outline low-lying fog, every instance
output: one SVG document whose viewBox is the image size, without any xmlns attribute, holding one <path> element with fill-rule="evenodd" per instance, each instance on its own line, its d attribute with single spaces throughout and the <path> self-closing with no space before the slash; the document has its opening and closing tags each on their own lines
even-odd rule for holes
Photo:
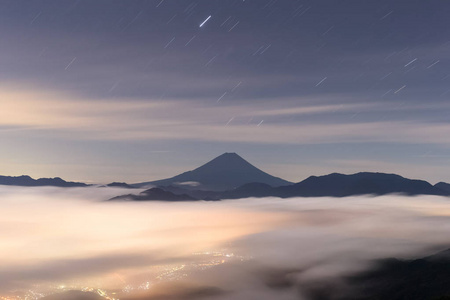
<svg viewBox="0 0 450 300">
<path fill-rule="evenodd" d="M 303 290 L 309 286 L 366 268 L 371 259 L 388 257 L 409 258 L 433 253 L 448 248 L 450 230 L 450 199 L 431 196 L 407 197 L 395 195 L 378 197 L 265 199 L 248 199 L 213 202 L 109 202 L 105 200 L 131 191 L 111 188 L 82 188 L 76 189 L 0 187 L 0 296 L 18 297 L 32 299 L 67 290 L 91 290 L 111 299 L 308 299 Z"/>
</svg>

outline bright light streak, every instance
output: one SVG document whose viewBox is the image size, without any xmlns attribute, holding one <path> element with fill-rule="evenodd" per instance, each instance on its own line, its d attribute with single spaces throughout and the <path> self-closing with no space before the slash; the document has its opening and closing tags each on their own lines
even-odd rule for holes
<svg viewBox="0 0 450 300">
<path fill-rule="evenodd" d="M 204 26 L 206 23 L 212 16 L 210 15 L 208 18 L 199 25 L 200 28 Z"/>
</svg>

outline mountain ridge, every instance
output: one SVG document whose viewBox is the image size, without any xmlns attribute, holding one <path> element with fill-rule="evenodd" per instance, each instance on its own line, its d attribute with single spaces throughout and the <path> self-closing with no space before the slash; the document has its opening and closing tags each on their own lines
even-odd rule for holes
<svg viewBox="0 0 450 300">
<path fill-rule="evenodd" d="M 410 196 L 423 195 L 450 196 L 450 192 L 438 188 L 423 180 L 409 179 L 396 174 L 379 173 L 369 172 L 362 172 L 353 174 L 346 174 L 334 173 L 322 176 L 311 176 L 301 182 L 290 185 L 278 187 L 273 187 L 263 183 L 249 183 L 228 191 L 212 191 L 192 190 L 171 186 L 159 186 L 159 188 L 177 195 L 188 195 L 193 198 L 201 200 L 223 200 L 228 199 L 274 197 L 282 198 L 301 197 L 334 197 L 338 198 L 345 197 L 363 195 L 371 195 L 378 196 L 392 194 L 401 194 Z"/>
<path fill-rule="evenodd" d="M 311 176 L 300 182 L 292 183 L 269 174 L 257 168 L 235 153 L 225 153 L 197 168 L 166 179 L 135 184 L 129 184 L 121 182 L 114 182 L 107 185 L 107 187 L 125 188 L 146 188 L 157 187 L 174 195 L 188 196 L 194 200 L 198 199 L 209 200 L 232 199 L 254 197 L 277 197 L 281 198 L 298 197 L 343 197 L 361 195 L 384 195 L 388 194 L 423 195 L 431 195 L 450 196 L 450 184 L 442 182 L 433 185 L 426 181 L 406 178 L 396 174 L 373 172 L 362 172 L 351 174 L 332 173 L 327 175 L 317 176 Z M 58 177 L 34 179 L 27 175 L 20 176 L 0 176 L 0 185 L 9 185 L 31 187 L 35 186 L 80 187 L 93 186 L 84 183 L 66 181 Z M 173 198 L 171 195 L 153 191 L 147 198 L 151 198 L 159 194 L 165 198 Z"/>
<path fill-rule="evenodd" d="M 15 186 L 33 187 L 42 186 L 68 187 L 85 187 L 89 186 L 88 184 L 77 182 L 66 181 L 58 177 L 50 178 L 44 178 L 34 179 L 28 175 L 14 176 L 0 176 L 0 185 Z"/>
<path fill-rule="evenodd" d="M 383 195 L 396 193 L 400 193 L 408 195 L 419 195 L 423 194 L 430 195 L 449 195 L 449 193 L 438 188 L 423 180 L 411 179 L 395 174 L 375 172 L 361 172 L 353 174 L 347 174 L 333 173 L 321 176 L 311 176 L 304 180 L 293 185 L 278 188 L 276 191 L 277 196 L 286 197 L 292 196 L 311 197 L 322 197 L 326 196 L 339 197 L 369 194 L 378 195 Z"/>
<path fill-rule="evenodd" d="M 449 193 L 450 193 L 450 184 L 445 182 L 440 182 L 434 185 L 435 187 L 445 191 Z"/>
</svg>

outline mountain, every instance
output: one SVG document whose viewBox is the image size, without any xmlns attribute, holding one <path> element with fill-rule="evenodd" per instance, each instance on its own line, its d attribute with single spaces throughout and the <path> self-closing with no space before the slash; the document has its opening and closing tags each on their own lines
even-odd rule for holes
<svg viewBox="0 0 450 300">
<path fill-rule="evenodd" d="M 66 187 L 84 187 L 89 186 L 85 183 L 73 182 L 68 182 L 58 177 L 54 178 L 46 178 L 34 179 L 29 176 L 24 175 L 22 176 L 13 177 L 9 176 L 0 176 L 0 185 L 19 186 L 25 186 L 29 187 L 36 186 L 45 186 Z"/>
<path fill-rule="evenodd" d="M 335 173 L 323 176 L 312 176 L 301 182 L 294 184 L 285 186 L 275 187 L 262 183 L 249 183 L 228 191 L 219 192 L 209 191 L 191 190 L 179 187 L 167 186 L 169 187 L 161 186 L 162 189 L 170 191 L 175 194 L 186 194 L 198 199 L 209 200 L 234 199 L 253 197 L 278 197 L 282 198 L 297 197 L 341 197 L 370 194 L 379 196 L 394 193 L 409 195 L 433 195 L 450 196 L 450 193 L 441 188 L 436 187 L 425 181 L 408 179 L 395 174 L 375 173 L 370 173 L 366 172 L 349 175 Z"/>
<path fill-rule="evenodd" d="M 122 182 L 112 182 L 114 183 L 107 184 L 106 187 L 115 187 L 124 188 L 133 189 L 134 187 L 126 183 Z"/>
<path fill-rule="evenodd" d="M 273 187 L 265 183 L 255 182 L 245 184 L 236 188 L 225 191 L 211 191 L 195 189 L 190 189 L 183 186 L 161 186 L 157 189 L 152 189 L 145 192 L 154 191 L 148 195 L 126 195 L 117 197 L 113 199 L 153 200 L 195 200 L 195 199 L 208 200 L 235 199 L 254 197 L 277 197 L 281 198 L 300 197 L 343 197 L 361 195 L 383 195 L 395 193 L 409 195 L 433 195 L 450 196 L 450 192 L 432 185 L 426 181 L 409 179 L 395 174 L 375 173 L 364 172 L 350 175 L 335 173 L 323 176 L 312 176 L 298 183 L 284 186 Z M 182 197 L 177 199 L 176 196 Z"/>
<path fill-rule="evenodd" d="M 450 184 L 448 183 L 442 182 L 440 182 L 436 184 L 435 187 L 439 189 L 448 193 L 450 193 Z"/>
<path fill-rule="evenodd" d="M 351 300 L 450 300 L 450 249 L 431 256 L 407 260 L 392 258 L 380 259 L 367 264 L 367 269 L 332 278 L 320 279 L 314 283 L 299 284 L 298 289 L 308 299 Z"/>
<path fill-rule="evenodd" d="M 281 186 L 290 184 L 290 182 L 284 180 L 270 175 L 260 170 L 252 165 L 235 153 L 225 153 L 196 169 L 181 174 L 171 178 L 156 181 L 140 183 L 133 185 L 137 187 L 154 186 L 179 186 L 188 189 L 218 191 L 222 191 L 234 189 L 245 184 L 255 182 L 267 184 L 271 186 Z"/>
<path fill-rule="evenodd" d="M 419 195 L 423 194 L 430 195 L 450 195 L 449 193 L 437 188 L 425 181 L 408 179 L 398 175 L 394 174 L 376 173 L 364 172 L 350 175 L 347 175 L 335 173 L 323 176 L 312 176 L 301 182 L 296 184 L 284 187 L 280 187 L 274 190 L 274 195 L 282 197 L 292 197 L 296 196 L 305 197 L 319 197 L 323 196 L 342 197 L 367 194 L 378 195 L 382 195 L 394 193 L 399 193 L 409 195 Z"/>
<path fill-rule="evenodd" d="M 419 259 L 409 260 L 401 260 L 392 258 L 378 261 L 372 269 L 353 276 L 347 279 L 351 286 L 355 287 L 352 297 L 336 298 L 340 300 L 347 300 L 351 299 L 358 300 L 383 299 L 398 300 L 404 299 L 413 300 L 419 300 L 428 299 L 433 300 L 446 299 L 450 299 L 450 249 L 437 254 Z"/>
<path fill-rule="evenodd" d="M 164 190 L 160 188 L 151 188 L 137 195 L 131 194 L 116 197 L 109 199 L 114 201 L 117 200 L 122 200 L 143 201 L 190 201 L 199 200 L 185 194 L 177 195 L 171 192 Z"/>
</svg>

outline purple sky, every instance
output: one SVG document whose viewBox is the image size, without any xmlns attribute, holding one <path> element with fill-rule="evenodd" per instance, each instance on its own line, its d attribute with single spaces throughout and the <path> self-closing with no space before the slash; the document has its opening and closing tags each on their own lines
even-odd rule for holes
<svg viewBox="0 0 450 300">
<path fill-rule="evenodd" d="M 292 181 L 299 181 L 308 176 L 334 172 L 383 171 L 432 181 L 449 181 L 450 148 L 450 38 L 450 5 L 444 1 L 390 1 L 198 0 L 157 0 L 153 1 L 105 0 L 1 0 L 0 5 L 0 156 L 0 174 L 11 175 L 28 174 L 35 177 L 54 177 L 91 182 L 125 181 L 134 182 L 164 178 L 195 167 L 225 152 L 236 152 L 265 171 Z"/>
</svg>

